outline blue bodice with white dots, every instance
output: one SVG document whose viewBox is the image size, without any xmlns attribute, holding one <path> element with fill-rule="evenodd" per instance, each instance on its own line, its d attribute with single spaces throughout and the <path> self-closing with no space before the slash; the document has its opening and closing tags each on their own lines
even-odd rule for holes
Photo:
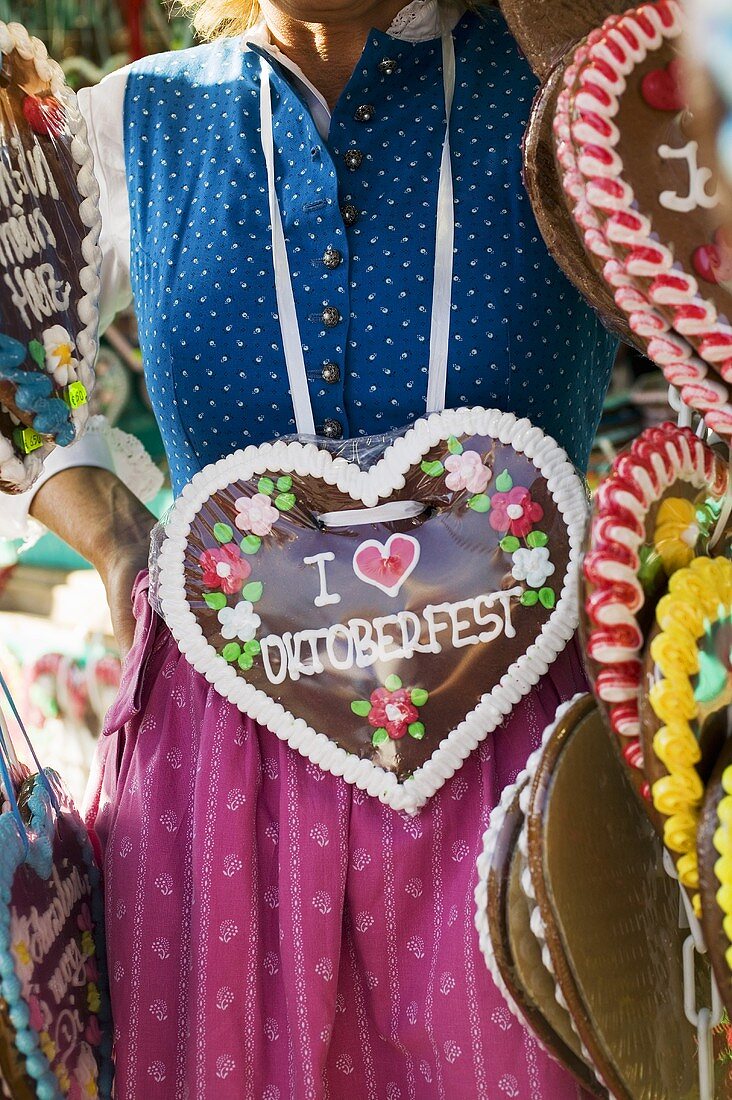
<svg viewBox="0 0 732 1100">
<path fill-rule="evenodd" d="M 295 432 L 275 296 L 265 164 L 259 136 L 259 54 L 232 39 L 146 60 L 132 67 L 125 104 L 126 154 L 131 215 L 132 279 L 147 379 L 177 491 L 201 467 L 244 445 Z M 438 178 L 445 119 L 440 39 L 414 43 L 374 31 L 333 113 L 329 137 L 324 142 L 288 71 L 272 60 L 272 95 L 277 182 L 315 422 L 327 435 L 379 434 L 403 426 L 425 412 Z M 536 83 L 498 12 L 465 15 L 454 31 L 457 72 L 451 127 L 456 227 L 447 405 L 482 404 L 527 416 L 564 446 L 577 466 L 585 467 L 606 390 L 615 343 L 552 262 L 538 232 L 521 180 L 521 141 Z"/>
</svg>

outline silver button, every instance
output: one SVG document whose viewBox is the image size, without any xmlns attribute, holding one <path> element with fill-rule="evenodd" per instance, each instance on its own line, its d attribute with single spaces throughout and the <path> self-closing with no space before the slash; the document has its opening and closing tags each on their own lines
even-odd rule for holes
<svg viewBox="0 0 732 1100">
<path fill-rule="evenodd" d="M 384 75 L 391 75 L 397 70 L 397 63 L 395 59 L 385 58 L 377 66 L 379 71 Z"/>
<path fill-rule="evenodd" d="M 362 123 L 367 123 L 372 121 L 375 115 L 375 108 L 369 104 L 364 104 L 357 108 L 354 115 L 355 120 Z"/>
<path fill-rule="evenodd" d="M 363 161 L 363 153 L 357 149 L 348 149 L 344 155 L 344 162 L 348 171 L 356 171 L 361 165 Z"/>
<path fill-rule="evenodd" d="M 322 257 L 323 264 L 330 269 L 336 269 L 341 263 L 343 258 L 341 252 L 337 249 L 329 245 L 326 249 Z"/>
<path fill-rule="evenodd" d="M 346 227 L 350 227 L 356 223 L 359 217 L 359 212 L 355 205 L 351 203 L 345 203 L 340 207 L 343 220 Z"/>
<path fill-rule="evenodd" d="M 325 438 L 337 440 L 342 438 L 343 434 L 343 426 L 338 420 L 328 418 L 330 419 L 326 419 L 322 427 L 321 433 Z"/>
<path fill-rule="evenodd" d="M 328 305 L 324 307 L 321 315 L 323 323 L 326 327 L 334 327 L 341 321 L 341 313 L 337 307 Z"/>
<path fill-rule="evenodd" d="M 331 360 L 323 364 L 321 375 L 324 382 L 331 384 L 334 384 L 340 381 L 341 374 L 339 365 Z"/>
</svg>

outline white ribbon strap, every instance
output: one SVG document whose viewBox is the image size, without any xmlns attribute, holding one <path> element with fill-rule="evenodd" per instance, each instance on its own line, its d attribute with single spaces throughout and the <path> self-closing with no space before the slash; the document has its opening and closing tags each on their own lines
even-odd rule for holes
<svg viewBox="0 0 732 1100">
<path fill-rule="evenodd" d="M 454 247 L 454 203 L 450 140 L 450 121 L 455 83 L 455 53 L 452 33 L 444 28 L 442 37 L 443 75 L 445 101 L 446 127 L 442 151 L 438 191 L 435 248 L 435 260 L 430 341 L 430 352 L 426 409 L 427 413 L 443 411 L 445 407 L 451 312 Z"/>
<path fill-rule="evenodd" d="M 268 64 L 262 59 L 261 63 L 260 114 L 261 140 L 267 169 L 269 206 L 272 231 L 272 246 L 276 296 L 280 327 L 297 432 L 301 434 L 312 435 L 316 434 L 294 296 L 281 213 L 276 192 L 271 95 Z"/>
</svg>

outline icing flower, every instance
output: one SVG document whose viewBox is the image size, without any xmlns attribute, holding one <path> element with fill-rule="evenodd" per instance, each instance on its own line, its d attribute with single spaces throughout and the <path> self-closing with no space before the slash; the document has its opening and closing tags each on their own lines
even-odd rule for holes
<svg viewBox="0 0 732 1100">
<path fill-rule="evenodd" d="M 68 1093 L 71 1083 L 67 1069 L 62 1061 L 55 1069 L 55 1073 L 61 1092 L 64 1094 Z"/>
<path fill-rule="evenodd" d="M 28 998 L 29 1016 L 31 1027 L 40 1033 L 45 1028 L 45 1021 L 40 1002 L 36 996 L 32 995 Z"/>
<path fill-rule="evenodd" d="M 412 703 L 409 691 L 404 688 L 391 691 L 384 687 L 380 687 L 373 692 L 370 697 L 371 709 L 368 715 L 368 722 L 372 727 L 386 729 L 390 738 L 395 739 L 403 738 L 407 733 L 410 725 L 418 720 L 419 714 L 417 707 Z"/>
<path fill-rule="evenodd" d="M 530 492 L 526 487 L 516 486 L 505 492 L 499 492 L 494 494 L 491 501 L 491 510 L 489 514 L 489 522 L 493 529 L 499 532 L 510 531 L 512 535 L 520 538 L 526 536 L 534 524 L 542 519 L 544 513 L 541 505 L 532 500 Z"/>
<path fill-rule="evenodd" d="M 39 1044 L 43 1052 L 49 1063 L 53 1062 L 56 1056 L 57 1051 L 56 1046 L 47 1031 L 44 1031 L 39 1034 Z"/>
<path fill-rule="evenodd" d="M 272 503 L 269 497 L 263 493 L 258 493 L 251 497 L 240 497 L 235 503 L 237 514 L 235 521 L 236 525 L 241 531 L 249 532 L 260 537 L 270 534 L 273 526 L 279 518 L 279 513 Z"/>
<path fill-rule="evenodd" d="M 233 607 L 226 607 L 221 609 L 218 614 L 218 618 L 221 625 L 221 634 L 223 638 L 228 640 L 237 639 L 243 642 L 247 642 L 253 640 L 261 623 L 261 618 L 254 610 L 253 604 L 247 600 L 241 600 Z"/>
<path fill-rule="evenodd" d="M 446 487 L 451 490 L 456 491 L 464 489 L 472 493 L 484 493 L 493 473 L 484 464 L 478 452 L 466 449 L 462 453 L 449 455 L 444 462 L 445 469 L 449 472 L 445 480 Z"/>
<path fill-rule="evenodd" d="M 80 930 L 85 931 L 92 931 L 92 926 L 91 913 L 88 904 L 84 903 L 81 907 L 77 919 L 77 924 Z"/>
<path fill-rule="evenodd" d="M 521 548 L 515 551 L 512 556 L 512 576 L 519 581 L 524 580 L 531 588 L 541 588 L 545 585 L 546 581 L 555 571 L 555 566 L 550 560 L 548 547 L 536 547 L 531 549 Z"/>
<path fill-rule="evenodd" d="M 234 543 L 229 543 L 220 547 L 214 547 L 201 553 L 200 562 L 203 572 L 203 584 L 210 588 L 218 588 L 228 596 L 238 592 L 251 573 L 251 566 L 241 555 Z"/>
<path fill-rule="evenodd" d="M 43 336 L 43 345 L 45 353 L 45 368 L 53 377 L 55 382 L 62 387 L 76 380 L 77 374 L 78 360 L 73 356 L 76 350 L 73 339 L 62 325 L 56 325 L 44 331 Z"/>
<path fill-rule="evenodd" d="M 654 544 L 668 576 L 690 563 L 695 554 L 695 550 L 701 531 L 698 521 L 696 509 L 692 501 L 682 498 L 669 497 L 661 502 L 658 510 L 656 528 L 654 535 Z"/>
<path fill-rule="evenodd" d="M 99 1010 L 101 1002 L 100 994 L 97 986 L 93 983 L 89 983 L 87 986 L 87 1005 L 90 1012 L 97 1013 Z"/>
<path fill-rule="evenodd" d="M 82 934 L 81 945 L 82 943 L 82 952 L 85 958 L 88 958 L 94 955 L 96 950 L 94 940 L 92 934 L 88 931 L 84 931 Z"/>
</svg>

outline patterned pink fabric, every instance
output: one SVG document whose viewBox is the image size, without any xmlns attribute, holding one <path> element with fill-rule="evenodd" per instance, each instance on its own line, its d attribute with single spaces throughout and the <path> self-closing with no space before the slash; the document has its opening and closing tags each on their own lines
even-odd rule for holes
<svg viewBox="0 0 732 1100">
<path fill-rule="evenodd" d="M 137 636 L 99 751 L 88 818 L 104 851 L 110 981 L 116 1023 L 117 1099 L 247 1100 L 488 1098 L 492 1100 L 576 1100 L 584 1094 L 513 1019 L 487 973 L 473 929 L 475 866 L 488 816 L 502 789 L 516 774 L 559 702 L 585 686 L 576 650 L 570 647 L 538 688 L 414 819 L 407 819 L 312 765 L 230 706 L 188 665 L 148 603 L 146 577 L 136 587 Z"/>
</svg>

